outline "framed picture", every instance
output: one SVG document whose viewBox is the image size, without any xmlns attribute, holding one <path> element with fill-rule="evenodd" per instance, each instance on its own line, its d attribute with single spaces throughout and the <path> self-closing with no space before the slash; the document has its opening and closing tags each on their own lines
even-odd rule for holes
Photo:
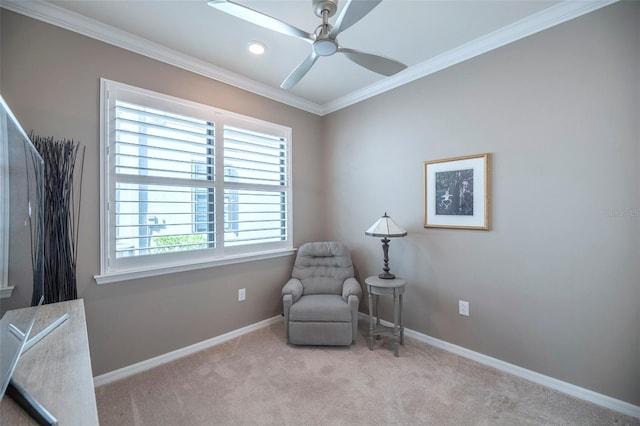
<svg viewBox="0 0 640 426">
<path fill-rule="evenodd" d="M 424 161 L 424 181 L 425 203 L 424 228 L 448 228 L 486 230 L 490 230 L 489 201 L 489 167 L 490 153 L 430 161 Z"/>
</svg>

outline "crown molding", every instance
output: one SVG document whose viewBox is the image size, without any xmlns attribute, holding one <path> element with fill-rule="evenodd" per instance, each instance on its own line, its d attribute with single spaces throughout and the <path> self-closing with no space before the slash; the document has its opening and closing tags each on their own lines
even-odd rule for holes
<svg viewBox="0 0 640 426">
<path fill-rule="evenodd" d="M 132 34 L 41 0 L 24 1 L 12 0 L 0 0 L 0 7 L 59 27 L 127 50 L 195 73 L 228 84 L 253 93 L 294 107 L 317 115 L 321 115 L 322 107 L 318 104 L 293 95 L 283 89 L 276 89 L 272 87 L 224 69 Z"/>
<path fill-rule="evenodd" d="M 332 101 L 322 105 L 307 100 L 240 75 L 134 35 L 41 0 L 24 1 L 12 0 L 0 0 L 0 7 L 86 36 L 201 75 L 314 114 L 322 116 L 342 109 L 485 53 L 614 3 L 620 0 L 566 0 L 558 4 L 421 63 L 410 67 L 399 73 Z"/>
<path fill-rule="evenodd" d="M 321 115 L 325 115 L 334 112 L 406 84 L 467 60 L 521 39 L 565 22 L 617 2 L 618 0 L 566 0 L 558 4 L 493 32 L 406 69 L 399 73 L 323 105 Z"/>
</svg>

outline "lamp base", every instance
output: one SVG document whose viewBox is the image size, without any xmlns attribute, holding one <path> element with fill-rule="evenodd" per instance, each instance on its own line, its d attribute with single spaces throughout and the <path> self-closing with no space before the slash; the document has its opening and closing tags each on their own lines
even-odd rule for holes
<svg viewBox="0 0 640 426">
<path fill-rule="evenodd" d="M 395 275 L 391 273 L 387 272 L 383 272 L 378 275 L 379 278 L 384 279 L 395 279 Z"/>
</svg>

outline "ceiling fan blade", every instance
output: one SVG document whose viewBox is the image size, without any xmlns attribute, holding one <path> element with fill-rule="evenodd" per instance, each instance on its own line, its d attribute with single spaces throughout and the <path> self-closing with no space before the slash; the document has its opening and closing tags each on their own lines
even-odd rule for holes
<svg viewBox="0 0 640 426">
<path fill-rule="evenodd" d="M 359 65 L 372 71 L 386 76 L 390 76 L 404 70 L 407 66 L 395 60 L 381 56 L 367 53 L 351 49 L 343 48 L 339 48 L 338 52 L 342 53 L 352 61 Z"/>
<path fill-rule="evenodd" d="M 235 2 L 227 0 L 210 0 L 207 5 L 233 16 L 254 24 L 280 33 L 298 38 L 313 43 L 315 36 L 277 19 Z"/>
<path fill-rule="evenodd" d="M 383 0 L 349 0 L 338 17 L 331 33 L 331 37 L 334 38 L 341 32 L 355 24 L 377 6 Z"/>
<path fill-rule="evenodd" d="M 283 82 L 280 87 L 286 90 L 290 89 L 298 83 L 306 74 L 308 72 L 319 57 L 316 53 L 312 51 L 310 55 L 292 71 L 289 75 Z"/>
</svg>

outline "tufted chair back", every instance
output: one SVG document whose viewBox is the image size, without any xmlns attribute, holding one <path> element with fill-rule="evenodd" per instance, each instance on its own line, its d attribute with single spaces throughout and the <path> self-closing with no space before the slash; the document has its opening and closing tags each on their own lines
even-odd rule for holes
<svg viewBox="0 0 640 426">
<path fill-rule="evenodd" d="M 291 276 L 300 280 L 303 286 L 303 295 L 316 294 L 341 294 L 345 278 L 354 277 L 354 271 L 349 251 L 346 246 L 338 242 L 314 242 L 304 244 L 299 247 Z"/>
</svg>

